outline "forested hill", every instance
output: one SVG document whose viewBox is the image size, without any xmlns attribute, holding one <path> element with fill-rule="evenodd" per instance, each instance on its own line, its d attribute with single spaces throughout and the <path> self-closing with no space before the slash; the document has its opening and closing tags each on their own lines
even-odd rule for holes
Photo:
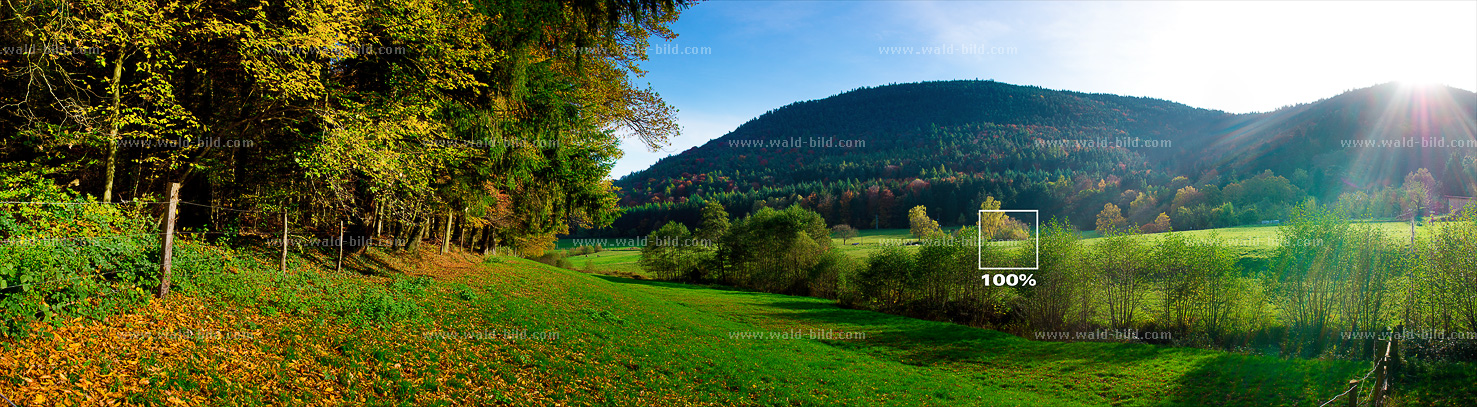
<svg viewBox="0 0 1477 407">
<path fill-rule="evenodd" d="M 1200 159 L 1189 172 L 1209 171 L 1251 173 L 1268 170 L 1283 174 L 1304 170 L 1309 172 L 1318 191 L 1309 191 L 1331 198 L 1341 191 L 1379 186 L 1399 185 L 1407 173 L 1426 167 L 1441 184 L 1441 193 L 1470 196 L 1477 193 L 1477 186 L 1472 175 L 1477 172 L 1477 163 L 1471 159 L 1477 152 L 1477 94 L 1465 90 L 1442 86 L 1415 86 L 1387 83 L 1343 93 L 1320 101 L 1282 108 L 1268 113 L 1241 115 L 1213 133 L 1211 138 L 1194 156 Z"/>
<path fill-rule="evenodd" d="M 1231 115 L 1156 99 L 1060 91 L 988 81 L 963 80 L 891 85 L 859 89 L 819 100 L 797 102 L 768 112 L 720 138 L 661 161 L 647 169 L 616 181 L 626 191 L 627 205 L 688 196 L 695 191 L 674 195 L 666 192 L 663 180 L 682 179 L 681 174 L 699 174 L 722 170 L 744 170 L 745 179 L 729 179 L 740 184 L 756 183 L 760 186 L 778 186 L 793 181 L 809 181 L 825 167 L 806 160 L 884 150 L 928 150 L 927 157 L 900 155 L 889 163 L 868 163 L 884 170 L 890 163 L 907 167 L 937 167 L 923 164 L 936 147 L 965 149 L 964 154 L 982 153 L 989 145 L 940 145 L 944 133 L 979 132 L 978 125 L 996 125 L 1022 129 L 1027 138 L 1062 139 L 1133 138 L 1188 142 Z M 798 137 L 836 139 L 832 147 L 811 148 L 807 145 L 769 148 L 764 145 Z M 981 170 L 987 167 L 1003 170 L 1008 162 L 960 163 Z M 761 168 L 744 164 L 750 158 L 782 164 Z M 983 143 L 994 137 L 983 134 L 963 139 Z M 856 175 L 832 172 L 820 178 L 840 179 Z M 1153 154 L 1152 149 L 1138 148 L 1137 152 Z M 767 176 L 775 177 L 771 184 L 762 180 Z M 903 176 L 917 176 L 917 171 L 908 171 Z M 840 146 L 846 140 L 856 148 Z"/>
<path fill-rule="evenodd" d="M 1006 207 L 1041 209 L 1044 217 L 1066 217 L 1080 228 L 1090 229 L 1105 204 L 1114 204 L 1140 226 L 1161 212 L 1175 218 L 1176 229 L 1217 226 L 1277 218 L 1291 205 L 1308 196 L 1331 200 L 1350 189 L 1396 186 L 1408 172 L 1428 167 L 1447 194 L 1471 193 L 1471 148 L 1436 151 L 1409 148 L 1379 152 L 1342 142 L 1444 134 L 1450 139 L 1472 140 L 1472 93 L 1452 88 L 1385 85 L 1351 91 L 1335 97 L 1265 113 L 1235 115 L 1157 99 L 1060 91 L 988 81 L 941 81 L 862 88 L 819 100 L 798 102 L 763 114 L 724 136 L 660 161 L 647 169 L 617 180 L 626 213 L 609 229 L 585 233 L 630 235 L 643 233 L 670 220 L 691 221 L 700 202 L 715 198 L 739 216 L 760 206 L 802 205 L 822 213 L 829 223 L 871 227 L 904 227 L 908 207 L 926 205 L 930 216 L 946 224 L 964 224 L 987 196 L 1003 201 Z M 1228 198 L 1219 189 L 1235 184 L 1244 191 L 1243 180 L 1257 185 L 1260 196 Z M 1180 205 L 1174 200 L 1184 187 L 1193 188 Z"/>
<path fill-rule="evenodd" d="M 1198 109 L 1176 103 L 1153 99 L 1049 90 L 1037 87 L 1020 86 L 991 81 L 961 81 L 889 85 L 855 90 L 821 100 L 798 102 L 767 113 L 704 147 L 719 145 L 723 140 L 804 136 L 854 136 L 882 143 L 896 140 L 890 135 L 934 126 L 945 127 L 982 123 L 1008 124 L 1106 130 L 1115 132 L 1101 135 L 1128 135 L 1159 138 L 1180 136 L 1203 127 L 1206 121 L 1227 116 L 1224 112 Z"/>
</svg>

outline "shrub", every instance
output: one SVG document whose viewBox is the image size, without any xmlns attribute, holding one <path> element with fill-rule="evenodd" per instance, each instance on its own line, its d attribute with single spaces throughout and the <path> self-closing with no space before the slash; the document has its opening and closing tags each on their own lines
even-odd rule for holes
<svg viewBox="0 0 1477 407">
<path fill-rule="evenodd" d="M 1054 219 L 1047 224 L 1040 239 L 1039 271 L 1036 275 L 1037 285 L 1019 288 L 1020 301 L 1019 308 L 1031 328 L 1037 330 L 1062 330 L 1070 317 L 1085 325 L 1092 317 L 1094 298 L 1086 282 L 1090 275 L 1085 269 L 1081 256 L 1083 251 L 1078 236 L 1064 220 Z M 1020 256 L 1031 256 L 1031 252 L 1023 250 Z"/>
<path fill-rule="evenodd" d="M 362 293 L 356 302 L 357 307 L 347 316 L 349 320 L 363 324 L 389 322 L 416 318 L 423 315 L 423 311 L 417 303 L 402 296 L 398 296 L 383 289 L 375 287 L 362 287 Z"/>
<path fill-rule="evenodd" d="M 904 287 L 910 275 L 916 268 L 915 257 L 902 247 L 888 246 L 869 255 L 865 269 L 858 276 L 856 286 L 861 295 L 863 305 L 886 312 L 894 312 L 902 307 Z"/>
<path fill-rule="evenodd" d="M 544 251 L 538 256 L 529 258 L 532 260 L 555 267 L 567 269 L 573 269 L 573 263 L 566 258 L 563 252 L 555 251 Z"/>
<path fill-rule="evenodd" d="M 822 216 L 796 205 L 783 210 L 764 208 L 733 224 L 721 242 L 715 254 L 726 270 L 720 277 L 720 282 L 754 288 L 769 292 L 802 294 L 808 291 L 804 285 L 811 271 L 830 248 L 829 231 Z"/>
<path fill-rule="evenodd" d="M 690 241 L 692 236 L 687 227 L 679 222 L 669 222 L 651 234 L 641 252 L 639 263 L 642 268 L 654 274 L 658 279 L 671 280 L 684 279 L 695 275 L 697 265 L 701 262 L 700 254 L 695 252 L 694 248 L 684 243 Z"/>
<path fill-rule="evenodd" d="M 1423 313 L 1436 317 L 1424 324 L 1435 327 L 1435 320 L 1447 320 L 1450 328 L 1463 329 L 1468 332 L 1477 331 L 1477 289 L 1477 272 L 1473 266 L 1472 256 L 1477 252 L 1477 211 L 1465 210 L 1460 216 L 1438 227 L 1429 249 L 1422 251 L 1422 259 L 1427 271 L 1424 282 L 1432 286 L 1430 298 L 1435 300 L 1440 307 Z"/>
<path fill-rule="evenodd" d="M 61 188 L 35 172 L 0 176 L 0 201 L 47 202 L 78 202 L 67 205 L 0 204 L 0 314 L 0 336 L 26 336 L 31 323 L 40 320 L 81 316 L 101 316 L 143 301 L 157 283 L 159 241 L 142 207 L 93 203 L 90 198 Z"/>
<path fill-rule="evenodd" d="M 1298 350 L 1305 356 L 1312 357 L 1321 354 L 1327 342 L 1326 333 L 1337 327 L 1338 297 L 1325 294 L 1337 289 L 1338 282 L 1346 280 L 1356 254 L 1346 249 L 1347 239 L 1350 235 L 1350 224 L 1331 210 L 1308 203 L 1295 208 L 1291 219 L 1278 229 L 1280 242 L 1273 265 L 1274 295 L 1282 309 L 1287 310 L 1283 315 L 1290 329 L 1288 348 Z"/>
<path fill-rule="evenodd" d="M 452 286 L 453 291 L 457 298 L 466 301 L 474 301 L 477 297 L 475 290 L 469 286 L 461 283 L 457 283 Z"/>
<path fill-rule="evenodd" d="M 569 250 L 568 256 L 570 257 L 587 255 L 601 252 L 603 250 L 599 244 L 593 246 L 585 245 L 578 246 L 573 248 Z"/>
<path fill-rule="evenodd" d="M 840 296 L 844 279 L 855 274 L 859 266 L 855 260 L 838 251 L 830 251 L 822 255 L 811 271 L 808 283 L 809 295 L 821 298 L 836 299 Z"/>
<path fill-rule="evenodd" d="M 430 285 L 434 280 L 428 276 L 417 276 L 413 277 L 407 276 L 396 276 L 390 284 L 390 288 L 397 292 L 418 296 L 424 295 L 426 287 Z"/>
<path fill-rule="evenodd" d="M 1107 313 L 1109 329 L 1136 328 L 1137 311 L 1148 293 L 1150 263 L 1147 252 L 1141 243 L 1132 236 L 1115 234 L 1098 241 L 1093 247 L 1091 261 L 1091 272 L 1095 279 L 1094 290 L 1104 302 Z"/>
</svg>

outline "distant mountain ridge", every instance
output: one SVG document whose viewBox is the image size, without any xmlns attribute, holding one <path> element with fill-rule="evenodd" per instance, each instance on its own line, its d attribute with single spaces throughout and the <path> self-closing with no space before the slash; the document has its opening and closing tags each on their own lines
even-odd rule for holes
<svg viewBox="0 0 1477 407">
<path fill-rule="evenodd" d="M 1370 148 L 1359 144 L 1413 137 L 1477 140 L 1477 94 L 1449 87 L 1414 87 L 1391 83 L 1350 91 L 1330 98 L 1264 113 L 1234 114 L 1157 99 L 1053 90 L 988 81 L 959 80 L 889 85 L 857 89 L 823 99 L 798 102 L 767 112 L 729 133 L 617 180 L 622 204 L 632 209 L 614 230 L 620 233 L 645 230 L 665 221 L 688 217 L 680 213 L 690 200 L 716 199 L 742 214 L 759 205 L 799 203 L 818 207 L 827 194 L 839 200 L 852 190 L 857 208 L 837 209 L 828 222 L 899 226 L 903 206 L 926 205 L 946 224 L 966 216 L 986 195 L 998 198 L 1008 206 L 1040 208 L 1054 216 L 1064 216 L 1081 225 L 1113 198 L 1081 198 L 1060 190 L 1067 184 L 1077 190 L 1151 192 L 1162 201 L 1172 200 L 1174 191 L 1164 191 L 1179 176 L 1187 177 L 1188 185 L 1223 184 L 1271 171 L 1277 175 L 1297 176 L 1301 192 L 1327 200 L 1351 188 L 1396 184 L 1409 171 L 1425 167 L 1444 181 L 1444 193 L 1469 194 L 1476 190 L 1477 148 Z"/>
<path fill-rule="evenodd" d="M 1241 115 L 1209 135 L 1201 153 L 1202 158 L 1191 170 L 1230 169 L 1244 172 L 1266 170 L 1283 173 L 1304 169 L 1328 174 L 1327 180 L 1360 186 L 1398 184 L 1401 176 L 1420 167 L 1459 183 L 1446 192 L 1469 195 L 1477 191 L 1470 177 L 1460 175 L 1462 157 L 1477 155 L 1477 145 L 1458 147 L 1421 146 L 1421 138 L 1473 141 L 1477 132 L 1477 94 L 1452 87 L 1415 86 L 1388 83 L 1342 93 L 1334 97 L 1264 113 Z M 1397 147 L 1380 141 L 1411 141 L 1413 145 Z"/>
</svg>

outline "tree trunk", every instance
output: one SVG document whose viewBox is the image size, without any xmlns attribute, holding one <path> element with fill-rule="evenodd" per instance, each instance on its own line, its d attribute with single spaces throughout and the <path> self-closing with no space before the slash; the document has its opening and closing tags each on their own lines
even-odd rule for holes
<svg viewBox="0 0 1477 407">
<path fill-rule="evenodd" d="M 442 254 L 448 253 L 452 230 L 453 223 L 454 211 L 449 209 L 446 215 L 446 219 L 440 252 Z"/>
<path fill-rule="evenodd" d="M 486 227 L 474 227 L 470 238 L 466 248 L 470 251 L 474 251 L 478 250 L 480 245 L 482 241 L 482 237 Z"/>
<path fill-rule="evenodd" d="M 431 219 L 426 219 L 425 221 L 419 222 L 415 228 L 415 231 L 407 244 L 407 250 L 412 253 L 416 253 L 418 251 L 420 243 L 424 236 L 428 228 L 428 223 L 430 223 Z"/>
<path fill-rule="evenodd" d="M 142 160 L 134 160 L 137 161 L 131 178 L 133 186 L 130 198 L 136 198 L 138 195 L 138 191 L 142 182 Z"/>
<path fill-rule="evenodd" d="M 102 197 L 103 202 L 112 202 L 115 173 L 116 161 L 119 144 L 118 140 L 119 124 L 120 84 L 122 71 L 123 54 L 121 50 L 115 65 L 111 84 L 112 96 L 112 114 L 111 127 L 108 140 L 108 156 L 106 162 L 105 189 Z"/>
<path fill-rule="evenodd" d="M 390 247 L 392 251 L 400 249 L 402 240 L 404 239 L 402 228 L 400 226 L 404 222 L 396 221 L 391 221 L 389 227 L 391 243 Z"/>
<path fill-rule="evenodd" d="M 468 233 L 467 228 L 467 220 L 465 215 L 463 215 L 460 222 L 458 222 L 458 238 L 459 246 L 463 248 L 463 249 L 467 249 L 467 237 Z"/>
</svg>

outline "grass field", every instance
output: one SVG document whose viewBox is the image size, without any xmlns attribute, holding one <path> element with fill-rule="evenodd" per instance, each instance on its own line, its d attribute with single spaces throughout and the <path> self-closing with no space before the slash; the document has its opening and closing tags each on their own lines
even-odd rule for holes
<svg viewBox="0 0 1477 407">
<path fill-rule="evenodd" d="M 1249 272 L 1258 271 L 1273 254 L 1278 244 L 1278 225 L 1259 225 L 1177 232 L 1190 238 L 1197 239 L 1215 237 L 1221 239 L 1242 258 L 1241 265 Z M 859 237 L 845 240 L 832 238 L 832 247 L 855 259 L 864 259 L 872 253 L 881 249 L 883 245 L 915 240 L 908 229 L 867 229 L 859 231 Z M 609 250 L 595 254 L 570 258 L 576 267 L 583 269 L 588 257 L 594 270 L 649 277 L 637 264 L 639 252 L 635 246 L 614 246 L 617 250 Z M 1371 222 L 1375 227 L 1395 243 L 1408 241 L 1410 230 L 1409 222 Z M 560 239 L 555 247 L 562 249 L 569 249 L 591 241 L 579 239 Z M 1102 237 L 1095 231 L 1081 232 L 1084 245 L 1093 245 Z M 1152 244 L 1162 238 L 1165 234 L 1146 234 L 1136 236 L 1147 244 Z M 1429 234 L 1434 227 L 1421 226 L 1416 229 L 1418 238 Z M 594 239 L 606 243 L 632 242 L 632 239 Z M 956 228 L 945 230 L 951 234 Z M 912 249 L 918 246 L 904 246 Z M 996 244 L 1009 244 L 1004 241 Z"/>
<path fill-rule="evenodd" d="M 1330 396 L 1310 383 L 1337 382 L 1365 367 L 1363 363 L 1284 360 L 1190 349 L 1119 343 L 1067 343 L 1030 341 L 998 332 L 863 311 L 841 309 L 825 300 L 607 277 L 610 281 L 701 312 L 692 316 L 742 322 L 765 332 L 811 331 L 862 333 L 865 339 L 841 340 L 736 340 L 758 363 L 793 372 L 774 372 L 775 377 L 804 377 L 796 385 L 848 390 L 835 393 L 840 404 L 962 405 L 1295 405 Z M 890 399 L 871 399 L 866 396 L 874 386 L 877 393 L 898 395 Z"/>
<path fill-rule="evenodd" d="M 291 274 L 385 288 L 420 307 L 414 317 L 378 324 L 350 323 L 308 306 L 291 311 L 209 295 L 178 295 L 98 322 L 77 320 L 42 328 L 41 335 L 7 342 L 0 360 L 0 393 L 29 405 L 88 405 L 112 401 L 138 405 L 514 405 L 913 406 L 1099 406 L 1312 405 L 1335 395 L 1341 384 L 1367 370 L 1367 362 L 1283 359 L 1194 349 L 1111 342 L 1036 342 L 994 331 L 841 308 L 829 300 L 586 274 L 515 258 L 436 255 L 428 247 L 415 262 L 375 253 L 356 260 L 350 272 L 335 275 L 327 258 L 294 259 Z M 1466 369 L 1412 393 L 1426 395 L 1418 405 L 1465 405 L 1474 395 L 1449 391 L 1475 379 Z M 594 258 L 617 265 L 632 252 L 615 251 Z M 271 270 L 273 258 L 259 253 L 259 261 Z"/>
</svg>

